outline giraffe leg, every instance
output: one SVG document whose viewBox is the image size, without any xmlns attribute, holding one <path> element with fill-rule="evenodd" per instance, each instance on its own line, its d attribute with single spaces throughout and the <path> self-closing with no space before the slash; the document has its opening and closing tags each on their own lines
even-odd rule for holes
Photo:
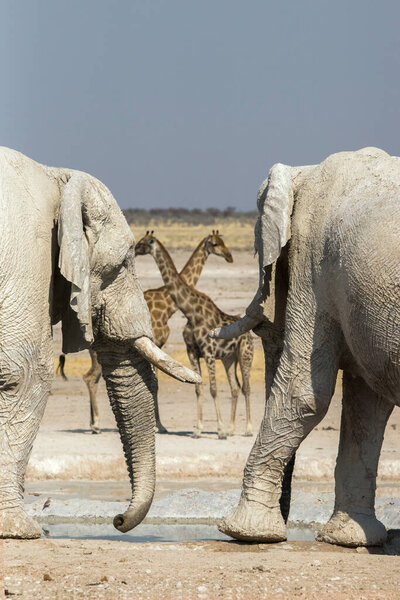
<svg viewBox="0 0 400 600">
<path fill-rule="evenodd" d="M 237 363 L 234 355 L 230 355 L 230 356 L 223 359 L 222 360 L 227 376 L 231 392 L 231 414 L 230 425 L 228 433 L 229 437 L 235 434 L 235 426 L 237 405 L 240 388 L 238 380 L 237 382 L 236 369 Z"/>
<path fill-rule="evenodd" d="M 162 434 L 166 434 L 169 432 L 168 431 L 162 423 L 160 419 L 159 410 L 158 400 L 158 396 L 156 395 L 154 399 L 154 406 L 155 414 L 156 428 L 158 433 Z"/>
<path fill-rule="evenodd" d="M 199 438 L 203 430 L 203 406 L 202 387 L 202 383 L 195 384 L 195 388 L 197 403 L 197 424 L 193 433 L 193 438 Z M 200 359 L 196 352 L 191 347 L 187 347 L 187 353 L 193 370 L 201 376 L 201 372 Z"/>
<path fill-rule="evenodd" d="M 220 409 L 217 394 L 216 376 L 215 361 L 214 356 L 206 359 L 207 366 L 209 375 L 210 387 L 210 392 L 212 397 L 214 401 L 217 419 L 218 431 L 218 439 L 226 439 L 227 437 L 223 423 Z"/>
<path fill-rule="evenodd" d="M 245 397 L 246 417 L 246 425 L 245 436 L 252 436 L 251 412 L 250 405 L 250 375 L 254 352 L 253 343 L 250 336 L 249 340 L 242 340 L 239 347 L 239 362 L 242 375 L 242 390 Z"/>
<path fill-rule="evenodd" d="M 97 399 L 97 389 L 99 380 L 101 376 L 101 367 L 97 359 L 96 353 L 91 349 L 89 349 L 92 364 L 88 372 L 82 376 L 87 386 L 89 392 L 90 404 L 90 427 L 93 434 L 98 434 L 102 432 L 99 426 L 99 413 Z"/>
<path fill-rule="evenodd" d="M 188 322 L 183 331 L 183 336 L 186 346 L 187 354 L 193 370 L 201 376 L 200 354 L 194 338 L 192 326 L 191 328 Z M 194 430 L 193 435 L 194 438 L 199 438 L 203 430 L 203 401 L 202 396 L 203 388 L 201 383 L 199 384 L 195 384 L 195 388 L 197 403 L 197 424 Z"/>
</svg>

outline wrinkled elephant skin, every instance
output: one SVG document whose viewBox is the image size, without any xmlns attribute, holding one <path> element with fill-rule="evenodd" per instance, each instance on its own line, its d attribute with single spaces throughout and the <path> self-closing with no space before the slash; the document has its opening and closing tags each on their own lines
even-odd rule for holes
<svg viewBox="0 0 400 600">
<path fill-rule="evenodd" d="M 95 350 L 103 371 L 112 408 L 117 421 L 132 487 L 132 500 L 125 514 L 116 516 L 115 526 L 122 531 L 127 531 L 144 519 L 153 498 L 155 479 L 154 405 L 157 392 L 157 379 L 152 365 L 160 366 L 167 373 L 184 381 L 198 381 L 198 376 L 167 356 L 153 344 L 150 317 L 135 270 L 135 240 L 129 227 L 109 190 L 94 177 L 78 171 L 44 166 L 13 150 L 0 148 L 0 412 L 0 537 L 32 538 L 40 536 L 42 529 L 25 513 L 23 499 L 25 470 L 44 410 L 53 375 L 52 325 L 62 320 L 63 352 L 74 352 L 91 347 Z"/>
<path fill-rule="evenodd" d="M 258 541 L 285 540 L 291 476 L 287 469 L 300 443 L 325 415 L 334 391 L 338 370 L 343 369 L 343 403 L 340 442 L 335 474 L 336 500 L 332 518 L 318 534 L 318 540 L 349 546 L 378 545 L 386 541 L 385 527 L 376 519 L 374 508 L 377 468 L 385 427 L 394 406 L 400 404 L 400 160 L 376 148 L 366 148 L 359 151 L 334 154 L 319 165 L 297 168 L 276 164 L 260 189 L 258 200 L 259 216 L 255 231 L 255 244 L 260 264 L 260 287 L 241 321 L 212 332 L 214 336 L 232 337 L 251 328 L 262 337 L 266 363 L 266 409 L 259 433 L 246 465 L 239 507 L 220 524 L 221 531 L 239 539 Z"/>
</svg>

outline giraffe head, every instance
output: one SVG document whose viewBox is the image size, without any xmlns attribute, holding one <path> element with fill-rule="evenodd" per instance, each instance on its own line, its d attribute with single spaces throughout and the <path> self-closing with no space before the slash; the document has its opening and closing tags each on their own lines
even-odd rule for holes
<svg viewBox="0 0 400 600">
<path fill-rule="evenodd" d="M 211 234 L 205 238 L 204 246 L 207 253 L 212 254 L 223 257 L 228 263 L 233 263 L 233 258 L 229 250 L 225 244 L 223 240 L 221 235 L 219 234 L 219 230 L 213 230 Z"/>
<path fill-rule="evenodd" d="M 151 254 L 157 240 L 154 234 L 154 230 L 150 231 L 147 231 L 145 235 L 138 241 L 135 247 L 135 254 L 140 255 Z"/>
</svg>

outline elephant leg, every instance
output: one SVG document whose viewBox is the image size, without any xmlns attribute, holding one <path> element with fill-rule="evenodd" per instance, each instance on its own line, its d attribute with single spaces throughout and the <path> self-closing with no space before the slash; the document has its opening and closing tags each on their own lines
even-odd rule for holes
<svg viewBox="0 0 400 600">
<path fill-rule="evenodd" d="M 223 359 L 222 361 L 225 369 L 231 392 L 231 413 L 230 424 L 229 428 L 228 435 L 231 436 L 235 434 L 235 426 L 237 406 L 238 399 L 240 388 L 236 375 L 236 363 L 235 356 L 231 356 Z"/>
<path fill-rule="evenodd" d="M 317 540 L 348 546 L 372 546 L 384 544 L 386 538 L 386 531 L 384 525 L 376 519 L 374 507 L 378 462 L 387 421 L 394 407 L 370 389 L 363 379 L 345 372 L 343 376 L 343 402 L 339 450 L 335 472 L 336 498 L 333 515 L 317 536 Z"/>
<path fill-rule="evenodd" d="M 93 434 L 98 434 L 102 432 L 99 426 L 99 413 L 97 399 L 97 390 L 102 371 L 101 366 L 98 361 L 96 352 L 90 348 L 89 351 L 92 363 L 88 372 L 83 375 L 83 379 L 87 386 L 90 400 L 90 427 Z"/>
<path fill-rule="evenodd" d="M 282 490 L 283 475 L 290 482 L 290 464 L 301 442 L 325 415 L 334 391 L 338 366 L 338 357 L 337 346 L 339 338 L 334 327 L 325 322 L 322 328 L 308 336 L 299 330 L 305 344 L 300 343 L 300 338 L 291 345 L 285 345 L 266 405 L 264 416 L 257 438 L 248 458 L 244 473 L 242 493 L 238 507 L 221 522 L 219 529 L 224 533 L 241 540 L 268 542 L 286 540 L 285 510 L 281 512 L 281 501 L 287 502 Z M 307 355 L 307 340 L 310 347 Z"/>
<path fill-rule="evenodd" d="M 21 358 L 26 349 L 8 349 L 6 358 L 3 354 L 0 358 L 0 520 L 0 538 L 36 538 L 41 536 L 41 527 L 25 512 L 23 495 L 24 489 L 25 472 L 34 441 L 36 437 L 45 408 L 53 377 L 51 351 L 45 359 L 30 357 L 26 359 Z"/>
<path fill-rule="evenodd" d="M 222 417 L 219 404 L 217 392 L 216 373 L 215 361 L 214 357 L 210 357 L 206 359 L 209 376 L 210 388 L 210 392 L 214 402 L 217 420 L 218 434 L 218 439 L 226 439 L 227 437 L 223 423 Z"/>
</svg>

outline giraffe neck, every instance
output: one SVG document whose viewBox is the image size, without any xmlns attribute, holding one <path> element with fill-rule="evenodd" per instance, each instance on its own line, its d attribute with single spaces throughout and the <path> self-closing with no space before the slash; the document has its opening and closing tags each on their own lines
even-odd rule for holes
<svg viewBox="0 0 400 600">
<path fill-rule="evenodd" d="M 207 238 L 203 238 L 194 251 L 185 265 L 181 271 L 180 276 L 188 286 L 195 287 L 202 272 L 205 263 L 208 257 L 208 254 L 205 247 L 205 242 Z"/>
<path fill-rule="evenodd" d="M 164 246 L 157 240 L 154 250 L 153 256 L 158 266 L 165 285 L 169 294 L 177 306 L 185 315 L 188 318 L 195 313 L 198 300 L 198 296 L 196 292 L 183 281 L 179 275 L 170 255 Z"/>
</svg>

